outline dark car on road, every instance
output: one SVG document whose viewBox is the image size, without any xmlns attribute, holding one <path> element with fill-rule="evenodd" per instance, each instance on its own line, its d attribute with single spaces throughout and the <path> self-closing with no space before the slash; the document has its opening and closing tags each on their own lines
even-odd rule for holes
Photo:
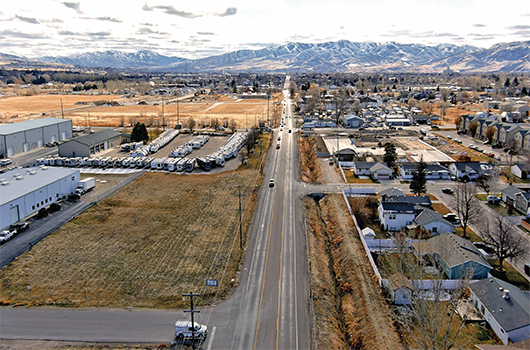
<svg viewBox="0 0 530 350">
<path fill-rule="evenodd" d="M 18 234 L 24 231 L 29 228 L 29 223 L 27 222 L 18 222 L 10 225 L 10 229 L 12 229 L 16 230 L 17 235 Z"/>
<path fill-rule="evenodd" d="M 56 202 L 55 202 L 51 204 L 49 208 L 49 212 L 55 212 L 60 210 L 61 208 L 61 204 Z"/>
<path fill-rule="evenodd" d="M 454 192 L 455 191 L 451 188 L 444 188 L 443 187 L 442 192 L 448 194 L 453 194 Z"/>
</svg>

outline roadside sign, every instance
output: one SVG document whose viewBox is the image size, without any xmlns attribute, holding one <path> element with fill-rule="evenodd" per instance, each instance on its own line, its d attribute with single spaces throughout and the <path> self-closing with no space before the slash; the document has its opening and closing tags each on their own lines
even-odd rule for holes
<svg viewBox="0 0 530 350">
<path fill-rule="evenodd" d="M 218 280 L 216 279 L 206 279 L 206 286 L 211 287 L 217 287 L 218 285 Z"/>
</svg>

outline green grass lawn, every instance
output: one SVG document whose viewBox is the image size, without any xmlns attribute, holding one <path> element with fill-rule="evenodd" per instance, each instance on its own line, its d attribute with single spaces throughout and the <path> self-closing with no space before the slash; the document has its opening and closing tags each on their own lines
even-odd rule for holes
<svg viewBox="0 0 530 350">
<path fill-rule="evenodd" d="M 486 201 L 487 199 L 488 194 L 484 193 L 480 193 L 476 195 L 477 198 L 482 201 Z M 491 194 L 489 195 L 494 195 L 498 197 L 501 197 L 501 193 L 496 193 L 498 194 Z"/>
<path fill-rule="evenodd" d="M 530 282 L 523 276 L 512 266 L 506 261 L 503 262 L 504 272 L 500 272 L 494 269 L 499 265 L 496 259 L 488 260 L 488 262 L 495 268 L 490 271 L 491 275 L 504 281 L 512 284 L 516 286 L 522 290 L 530 290 Z"/>
<path fill-rule="evenodd" d="M 345 175 L 347 180 L 347 183 L 374 183 L 374 182 L 371 178 L 363 179 L 362 179 L 355 175 L 355 173 L 350 171 L 345 171 Z"/>
</svg>

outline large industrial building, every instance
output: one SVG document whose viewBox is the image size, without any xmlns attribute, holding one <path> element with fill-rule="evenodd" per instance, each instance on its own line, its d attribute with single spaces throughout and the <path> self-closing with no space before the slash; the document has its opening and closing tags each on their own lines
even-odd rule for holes
<svg viewBox="0 0 530 350">
<path fill-rule="evenodd" d="M 80 179 L 80 171 L 75 169 L 48 167 L 43 166 L 13 170 L 0 175 L 0 230 L 15 222 L 19 221 L 58 200 L 66 197 L 70 194 L 74 192 Z"/>
<path fill-rule="evenodd" d="M 101 131 L 78 137 L 59 145 L 59 155 L 63 157 L 89 157 L 100 152 L 121 144 L 122 136 L 121 132 L 111 129 L 106 129 Z"/>
<path fill-rule="evenodd" d="M 65 140 L 72 137 L 72 121 L 67 119 L 49 118 L 31 120 L 10 124 L 0 125 L 0 156 L 8 157 L 37 148 L 43 147 L 47 143 L 51 143 Z"/>
</svg>

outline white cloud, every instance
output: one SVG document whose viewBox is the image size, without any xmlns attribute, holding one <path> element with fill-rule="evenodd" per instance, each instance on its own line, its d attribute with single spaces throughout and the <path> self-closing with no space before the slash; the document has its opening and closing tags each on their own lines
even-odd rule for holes
<svg viewBox="0 0 530 350">
<path fill-rule="evenodd" d="M 32 57 L 40 55 L 43 47 L 53 50 L 56 55 L 118 46 L 130 52 L 149 45 L 161 53 L 197 57 L 215 52 L 219 53 L 246 48 L 258 48 L 290 41 L 315 42 L 346 39 L 352 41 L 391 41 L 428 44 L 445 43 L 467 44 L 485 47 L 504 41 L 521 40 L 530 10 L 526 0 L 514 0 L 502 6 L 495 0 L 449 0 L 442 2 L 422 0 L 329 0 L 324 3 L 310 0 L 272 0 L 265 2 L 242 0 L 202 0 L 198 2 L 176 2 L 172 0 L 26 0 L 3 2 L 0 14 L 0 32 L 4 33 L 4 40 L 0 41 L 0 51 Z M 38 41 L 39 45 L 18 46 L 16 53 L 8 42 L 22 38 Z M 87 33 L 98 34 L 98 40 L 91 40 Z"/>
</svg>

